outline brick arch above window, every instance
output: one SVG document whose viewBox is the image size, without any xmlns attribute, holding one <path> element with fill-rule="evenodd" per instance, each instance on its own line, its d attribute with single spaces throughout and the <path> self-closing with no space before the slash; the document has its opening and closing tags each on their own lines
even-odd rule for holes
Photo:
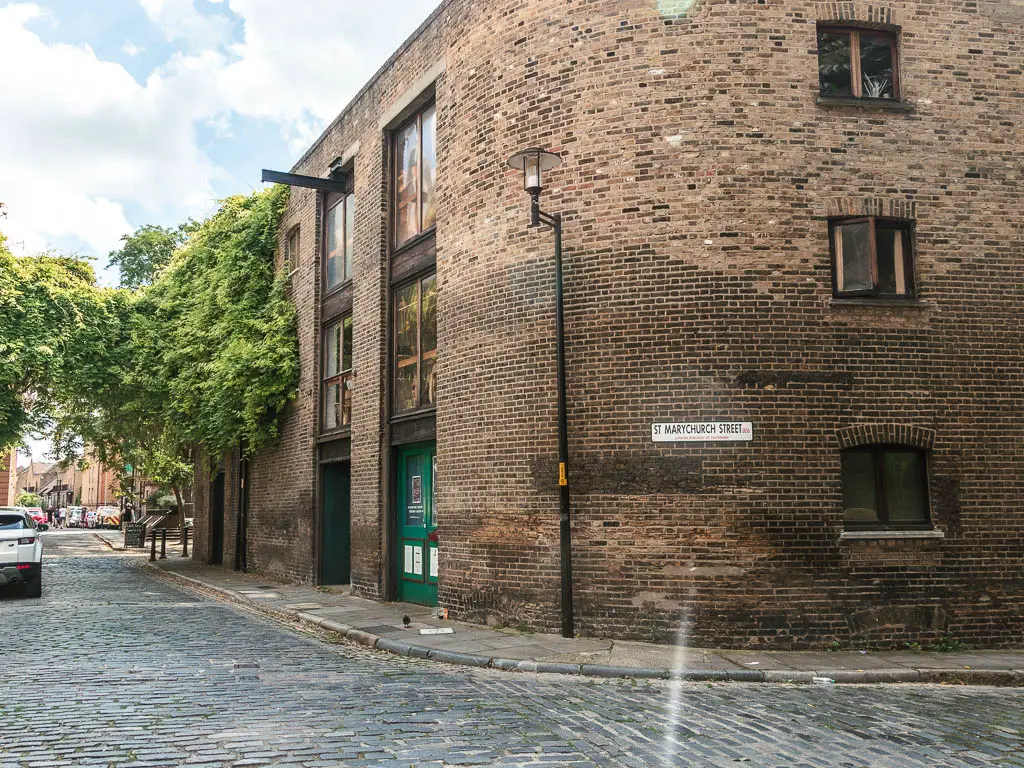
<svg viewBox="0 0 1024 768">
<path fill-rule="evenodd" d="M 850 23 L 882 26 L 891 28 L 900 26 L 899 19 L 899 12 L 887 6 L 874 3 L 854 1 L 853 2 L 826 1 L 815 3 L 815 17 L 818 23 Z"/>
<path fill-rule="evenodd" d="M 871 216 L 907 220 L 916 220 L 918 212 L 917 202 L 903 198 L 879 197 L 864 197 L 848 196 L 842 197 L 827 198 L 823 200 L 823 215 L 828 218 Z"/>
<path fill-rule="evenodd" d="M 861 424 L 837 429 L 835 433 L 840 448 L 845 449 L 869 445 L 886 444 L 910 446 L 925 450 L 932 450 L 935 438 L 935 431 L 928 428 L 902 424 L 882 423 L 884 424 Z"/>
</svg>

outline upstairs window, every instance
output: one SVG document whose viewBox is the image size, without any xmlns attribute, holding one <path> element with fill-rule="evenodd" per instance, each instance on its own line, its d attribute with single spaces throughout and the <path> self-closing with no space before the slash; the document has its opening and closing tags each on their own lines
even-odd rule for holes
<svg viewBox="0 0 1024 768">
<path fill-rule="evenodd" d="M 897 33 L 878 30 L 818 26 L 818 54 L 819 88 L 821 97 L 857 99 L 899 99 L 899 89 L 897 60 Z"/>
<path fill-rule="evenodd" d="M 354 195 L 350 193 L 340 197 L 334 203 L 329 203 L 326 217 L 325 250 L 325 290 L 329 291 L 350 279 L 352 275 L 354 234 Z"/>
<path fill-rule="evenodd" d="M 408 240 L 434 226 L 436 222 L 436 108 L 431 105 L 415 116 L 404 126 L 395 132 L 394 147 L 395 169 L 394 187 L 395 203 L 395 247 L 399 246 Z"/>
<path fill-rule="evenodd" d="M 883 529 L 915 529 L 930 528 L 927 488 L 926 455 L 924 451 L 910 447 L 886 445 L 870 445 L 842 451 L 842 478 L 844 522 L 846 530 Z"/>
<path fill-rule="evenodd" d="M 907 221 L 874 217 L 863 217 L 830 221 L 830 238 L 833 261 L 834 293 L 837 297 L 871 297 L 904 299 L 913 297 L 913 264 L 911 222 Z"/>
<path fill-rule="evenodd" d="M 289 232 L 286 246 L 287 250 L 285 262 L 287 273 L 289 276 L 296 271 L 299 265 L 300 241 L 299 236 L 300 232 L 298 226 L 294 226 Z"/>
<path fill-rule="evenodd" d="M 323 387 L 324 397 L 323 428 L 326 432 L 350 426 L 352 401 L 352 383 L 353 333 L 352 317 L 350 316 L 328 326 L 325 335 L 325 369 Z"/>
<path fill-rule="evenodd" d="M 437 284 L 436 275 L 431 275 L 396 290 L 395 295 L 395 376 L 394 395 L 396 413 L 435 405 L 435 366 L 437 351 L 436 319 L 437 315 Z"/>
</svg>

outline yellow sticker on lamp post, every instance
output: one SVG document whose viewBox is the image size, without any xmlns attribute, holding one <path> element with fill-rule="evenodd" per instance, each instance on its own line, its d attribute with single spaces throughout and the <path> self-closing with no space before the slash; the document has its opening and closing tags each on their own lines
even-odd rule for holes
<svg viewBox="0 0 1024 768">
<path fill-rule="evenodd" d="M 559 462 L 559 486 L 567 486 L 566 466 L 565 462 Z"/>
</svg>

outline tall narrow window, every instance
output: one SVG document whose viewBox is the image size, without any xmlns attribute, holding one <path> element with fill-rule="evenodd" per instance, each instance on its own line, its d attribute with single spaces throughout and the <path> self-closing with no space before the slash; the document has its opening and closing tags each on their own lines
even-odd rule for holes
<svg viewBox="0 0 1024 768">
<path fill-rule="evenodd" d="M 831 27 L 818 27 L 818 51 L 819 91 L 821 96 L 839 98 L 860 98 L 899 99 L 899 89 L 897 59 L 897 34 L 893 32 L 867 29 L 855 29 Z"/>
<path fill-rule="evenodd" d="M 350 193 L 339 199 L 328 208 L 326 219 L 325 248 L 325 289 L 329 291 L 345 282 L 352 277 L 354 233 L 354 195 Z"/>
<path fill-rule="evenodd" d="M 395 198 L 395 246 L 399 245 L 436 224 L 436 111 L 433 105 L 419 113 L 395 133 L 394 146 L 395 170 L 394 190 Z"/>
<path fill-rule="evenodd" d="M 837 220 L 830 223 L 830 234 L 834 271 L 834 290 L 837 297 L 913 298 L 913 265 L 911 221 L 863 217 Z"/>
<path fill-rule="evenodd" d="M 324 394 L 323 429 L 329 431 L 349 426 L 351 421 L 352 387 L 352 362 L 353 334 L 352 317 L 350 316 L 328 326 L 325 333 L 325 361 L 323 390 Z"/>
<path fill-rule="evenodd" d="M 842 453 L 842 475 L 844 522 L 847 529 L 908 529 L 929 527 L 926 453 L 910 446 L 872 445 L 847 450 Z"/>
<path fill-rule="evenodd" d="M 395 290 L 395 384 L 394 389 L 395 411 L 401 412 L 434 405 L 436 396 L 435 367 L 437 348 L 436 323 L 437 309 L 437 285 L 435 274 Z"/>
<path fill-rule="evenodd" d="M 300 245 L 299 234 L 299 227 L 295 226 L 290 230 L 287 240 L 286 268 L 289 275 L 293 273 L 299 267 L 299 249 Z"/>
</svg>

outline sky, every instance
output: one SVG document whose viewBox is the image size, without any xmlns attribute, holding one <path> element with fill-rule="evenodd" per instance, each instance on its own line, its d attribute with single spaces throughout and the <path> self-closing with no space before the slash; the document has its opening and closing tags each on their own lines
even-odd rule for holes
<svg viewBox="0 0 1024 768">
<path fill-rule="evenodd" d="M 0 227 L 17 256 L 54 250 L 93 258 L 101 284 L 117 285 L 117 272 L 105 265 L 123 236 L 146 224 L 171 226 L 212 213 L 218 199 L 259 189 L 261 168 L 287 171 L 389 56 L 435 9 L 441 0 L 289 0 L 38 0 L 31 2 L 0 0 L 0 200 L 6 205 Z"/>
</svg>

